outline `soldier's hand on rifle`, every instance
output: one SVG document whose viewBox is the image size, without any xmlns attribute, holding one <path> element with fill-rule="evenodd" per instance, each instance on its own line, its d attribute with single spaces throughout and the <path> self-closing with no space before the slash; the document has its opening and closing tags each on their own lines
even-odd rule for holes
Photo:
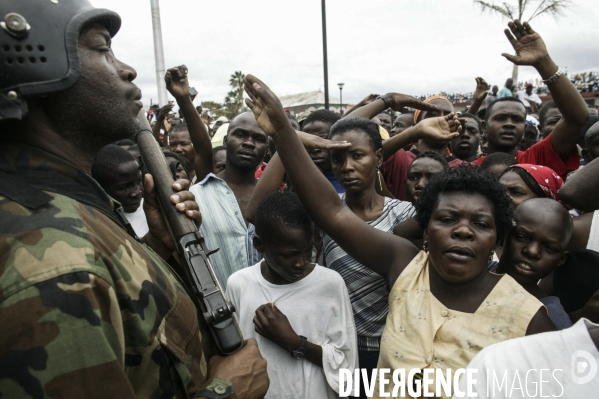
<svg viewBox="0 0 599 399">
<path fill-rule="evenodd" d="M 144 237 L 144 241 L 149 245 L 160 255 L 165 259 L 169 257 L 171 253 L 175 251 L 176 245 L 172 238 L 154 195 L 154 182 L 151 174 L 146 174 L 144 178 L 144 209 L 149 229 L 148 234 Z M 199 227 L 201 223 L 201 216 L 198 205 L 195 201 L 195 197 L 191 192 L 187 191 L 190 185 L 190 181 L 183 179 L 173 182 L 173 189 L 178 193 L 171 196 L 171 203 L 179 213 L 183 213 L 195 222 L 195 224 Z"/>
<path fill-rule="evenodd" d="M 214 356 L 210 359 L 208 367 L 208 378 L 218 378 L 231 382 L 235 394 L 238 399 L 256 399 L 264 397 L 269 387 L 269 380 L 266 367 L 267 363 L 261 354 L 255 339 L 248 339 L 241 350 L 227 357 Z"/>
</svg>

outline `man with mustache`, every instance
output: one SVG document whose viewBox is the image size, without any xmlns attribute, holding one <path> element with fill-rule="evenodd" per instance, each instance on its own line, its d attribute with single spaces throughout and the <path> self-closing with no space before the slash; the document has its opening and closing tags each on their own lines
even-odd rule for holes
<svg viewBox="0 0 599 399">
<path fill-rule="evenodd" d="M 133 82 L 137 75 L 135 69 L 116 58 L 110 46 L 122 23 L 118 13 L 94 7 L 86 0 L 39 1 L 35 0 L 3 0 L 0 7 L 5 23 L 0 30 L 0 45 L 8 62 L 0 63 L 0 270 L 0 393 L 3 398 L 41 397 L 82 398 L 216 397 L 263 398 L 268 388 L 266 365 L 254 340 L 247 340 L 245 347 L 227 358 L 213 357 L 216 347 L 189 294 L 163 259 L 170 258 L 175 246 L 155 199 L 152 175 L 144 175 L 144 206 L 149 232 L 138 241 L 128 230 L 120 205 L 112 199 L 90 175 L 94 157 L 106 144 L 133 138 L 147 120 L 142 108 L 141 92 Z M 186 180 L 176 180 L 170 206 L 197 222 L 201 218 Z M 135 178 L 137 165 L 131 161 Z M 27 65 L 21 56 L 27 51 Z"/>
</svg>

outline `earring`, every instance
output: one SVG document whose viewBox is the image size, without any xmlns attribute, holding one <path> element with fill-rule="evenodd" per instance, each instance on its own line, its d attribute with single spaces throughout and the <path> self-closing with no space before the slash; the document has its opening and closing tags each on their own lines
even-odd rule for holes
<svg viewBox="0 0 599 399">
<path fill-rule="evenodd" d="M 428 252 L 428 241 L 425 240 L 423 243 L 423 247 L 422 248 L 424 252 Z"/>
<path fill-rule="evenodd" d="M 489 261 L 493 261 L 493 256 L 494 258 L 495 253 L 496 252 L 492 251 L 489 257 Z"/>
<path fill-rule="evenodd" d="M 376 167 L 378 178 L 380 188 L 381 192 L 383 190 L 382 186 L 381 175 L 380 169 L 377 167 Z"/>
</svg>

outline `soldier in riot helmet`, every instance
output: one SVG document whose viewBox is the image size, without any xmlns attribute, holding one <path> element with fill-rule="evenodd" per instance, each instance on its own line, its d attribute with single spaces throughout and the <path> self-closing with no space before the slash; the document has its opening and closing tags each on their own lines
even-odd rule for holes
<svg viewBox="0 0 599 399">
<path fill-rule="evenodd" d="M 1 398 L 48 397 L 155 397 L 262 398 L 268 387 L 266 364 L 255 343 L 250 341 L 238 352 L 226 358 L 212 356 L 215 349 L 190 297 L 165 262 L 175 248 L 153 194 L 152 176 L 145 175 L 144 205 L 150 232 L 138 241 L 128 233 L 118 206 L 89 175 L 93 158 L 99 149 L 112 142 L 133 137 L 139 129 L 140 91 L 132 82 L 137 75 L 133 68 L 116 59 L 109 45 L 120 26 L 120 17 L 112 11 L 93 8 L 88 0 L 3 0 L 0 4 L 0 128 L 0 327 L 0 394 Z M 185 180 L 177 180 L 172 187 L 179 193 L 170 199 L 178 211 L 199 222 L 201 215 Z"/>
</svg>

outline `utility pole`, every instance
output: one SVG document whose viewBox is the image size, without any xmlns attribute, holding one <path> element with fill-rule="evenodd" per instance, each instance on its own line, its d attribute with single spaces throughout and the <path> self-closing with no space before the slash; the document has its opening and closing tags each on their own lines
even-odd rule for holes
<svg viewBox="0 0 599 399">
<path fill-rule="evenodd" d="M 326 26 L 326 13 L 325 0 L 321 0 L 322 8 L 322 20 L 323 42 L 323 48 L 324 70 L 324 87 L 325 105 L 325 109 L 329 110 L 329 102 L 328 79 L 328 72 L 327 49 Z"/>
<path fill-rule="evenodd" d="M 159 104 L 161 107 L 168 104 L 168 96 L 164 80 L 165 72 L 165 66 L 163 45 L 162 38 L 161 22 L 160 17 L 159 0 L 151 0 L 151 7 L 153 30 L 154 49 L 155 57 L 156 73 L 158 97 Z"/>
</svg>

